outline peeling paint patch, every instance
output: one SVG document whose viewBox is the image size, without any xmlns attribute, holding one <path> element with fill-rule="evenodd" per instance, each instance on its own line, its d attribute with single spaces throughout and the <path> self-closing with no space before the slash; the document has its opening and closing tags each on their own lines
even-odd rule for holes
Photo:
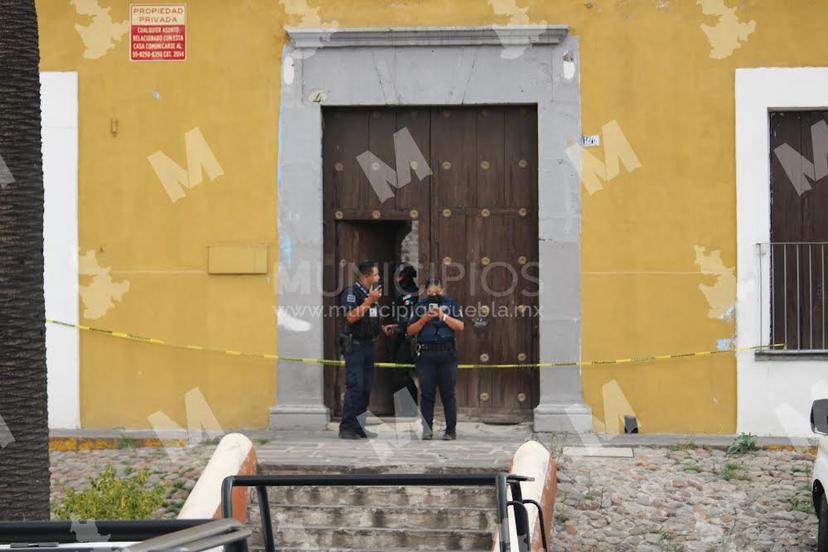
<svg viewBox="0 0 828 552">
<path fill-rule="evenodd" d="M 487 0 L 496 15 L 509 17 L 508 25 L 527 25 L 532 23 L 527 13 L 528 8 L 522 8 L 518 6 L 516 0 Z M 530 45 L 527 41 L 526 45 L 503 44 L 503 49 L 500 56 L 504 59 L 515 59 L 521 56 Z M 497 26 L 493 26 L 496 33 L 500 36 Z M 545 20 L 536 22 L 541 25 L 546 24 Z M 501 42 L 503 43 L 503 39 L 501 36 Z"/>
<path fill-rule="evenodd" d="M 697 4 L 702 6 L 702 12 L 708 16 L 718 16 L 718 23 L 713 26 L 704 24 L 700 26 L 707 37 L 711 47 L 710 58 L 715 59 L 723 59 L 728 57 L 746 41 L 756 28 L 756 22 L 752 20 L 748 22 L 741 22 L 736 14 L 736 8 L 729 8 L 723 0 L 697 0 Z"/>
<path fill-rule="evenodd" d="M 283 6 L 287 15 L 294 16 L 298 16 L 300 19 L 299 25 L 303 27 L 320 28 L 334 28 L 339 26 L 337 21 L 326 22 L 319 16 L 319 7 L 311 8 L 306 0 L 279 0 Z"/>
<path fill-rule="evenodd" d="M 91 22 L 87 25 L 75 24 L 74 28 L 79 34 L 85 46 L 84 59 L 99 59 L 116 46 L 127 32 L 129 23 L 127 19 L 121 22 L 114 22 L 110 14 L 110 8 L 104 8 L 99 5 L 98 0 L 70 0 L 78 16 L 91 16 Z"/>
<path fill-rule="evenodd" d="M 84 319 L 97 319 L 102 317 L 115 306 L 115 301 L 120 302 L 124 294 L 129 290 L 130 284 L 128 280 L 113 282 L 110 272 L 112 268 L 100 266 L 97 260 L 95 250 L 90 250 L 79 258 L 79 275 L 92 277 L 89 285 L 79 287 L 79 291 L 84 307 Z"/>
<path fill-rule="evenodd" d="M 518 6 L 515 0 L 489 0 L 489 4 L 497 15 L 504 15 L 509 17 L 509 24 L 529 24 L 530 20 L 527 14 L 528 8 L 522 8 Z"/>
<path fill-rule="evenodd" d="M 716 319 L 728 319 L 728 312 L 732 318 L 732 312 L 736 297 L 736 284 L 735 267 L 726 267 L 722 262 L 720 250 L 715 250 L 706 255 L 706 247 L 695 245 L 695 264 L 698 265 L 702 274 L 715 276 L 717 281 L 712 285 L 699 284 L 699 289 L 705 297 L 710 307 L 707 318 Z"/>
</svg>

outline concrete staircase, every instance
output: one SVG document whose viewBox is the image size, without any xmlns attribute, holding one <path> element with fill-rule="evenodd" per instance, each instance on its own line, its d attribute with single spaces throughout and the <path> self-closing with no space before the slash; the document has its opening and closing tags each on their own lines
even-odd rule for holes
<svg viewBox="0 0 828 552">
<path fill-rule="evenodd" d="M 273 487 L 268 490 L 278 550 L 373 551 L 403 552 L 416 550 L 445 551 L 492 551 L 496 523 L 496 490 L 492 487 Z M 337 439 L 336 424 L 323 431 L 281 432 L 266 444 L 257 447 L 258 473 L 291 475 L 413 473 L 450 474 L 508 471 L 515 451 L 532 435 L 530 426 L 496 426 L 461 422 L 458 426 L 459 441 L 421 441 L 418 436 L 408 434 L 408 425 L 395 419 L 370 428 L 379 434 L 378 439 L 351 441 Z M 263 545 L 259 527 L 259 513 L 255 492 L 251 492 L 250 525 L 255 531 L 252 547 L 261 549 Z"/>
<path fill-rule="evenodd" d="M 496 523 L 494 488 L 458 487 L 289 487 L 269 489 L 271 512 L 278 550 L 377 551 L 449 550 L 478 551 L 491 551 Z M 251 526 L 259 521 L 259 509 L 254 496 L 249 512 Z M 253 549 L 263 547 L 260 528 L 254 530 Z"/>
</svg>

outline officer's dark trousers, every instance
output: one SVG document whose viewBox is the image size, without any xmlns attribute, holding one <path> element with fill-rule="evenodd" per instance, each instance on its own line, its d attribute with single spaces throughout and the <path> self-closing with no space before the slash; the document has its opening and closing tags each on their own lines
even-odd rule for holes
<svg viewBox="0 0 828 552">
<path fill-rule="evenodd" d="M 340 426 L 340 430 L 348 430 L 358 433 L 363 433 L 363 428 L 358 419 L 367 411 L 374 377 L 374 342 L 353 343 L 351 353 L 344 355 L 346 371 L 346 390 Z"/>
<path fill-rule="evenodd" d="M 456 431 L 457 411 L 455 390 L 457 378 L 457 357 L 455 352 L 446 351 L 444 352 L 423 352 L 418 359 L 416 365 L 420 385 L 421 399 L 421 412 L 425 422 L 429 428 L 433 428 L 434 408 L 438 389 L 445 414 L 447 431 Z"/>
</svg>

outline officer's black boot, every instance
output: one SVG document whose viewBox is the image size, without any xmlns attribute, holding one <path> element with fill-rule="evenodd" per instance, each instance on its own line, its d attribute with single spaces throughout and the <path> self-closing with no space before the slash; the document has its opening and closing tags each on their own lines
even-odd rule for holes
<svg viewBox="0 0 828 552">
<path fill-rule="evenodd" d="M 446 430 L 446 431 L 443 436 L 443 440 L 456 440 L 457 438 L 456 434 L 456 430 Z"/>
<path fill-rule="evenodd" d="M 361 438 L 371 439 L 377 437 L 377 433 L 366 430 L 368 429 L 363 428 L 360 434 Z"/>
<path fill-rule="evenodd" d="M 364 438 L 359 434 L 351 430 L 345 429 L 341 429 L 339 432 L 339 438 L 344 439 L 357 440 Z"/>
<path fill-rule="evenodd" d="M 433 430 L 427 426 L 424 426 L 423 431 L 422 440 L 427 441 L 429 441 L 433 439 Z"/>
</svg>

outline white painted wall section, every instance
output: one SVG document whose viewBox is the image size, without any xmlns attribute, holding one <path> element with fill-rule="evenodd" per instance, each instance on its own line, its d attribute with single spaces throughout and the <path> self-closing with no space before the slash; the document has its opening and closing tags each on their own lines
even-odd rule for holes
<svg viewBox="0 0 828 552">
<path fill-rule="evenodd" d="M 760 293 L 761 282 L 768 282 L 769 263 L 767 258 L 762 258 L 762 272 L 760 276 L 758 244 L 770 242 L 770 155 L 769 112 L 773 110 L 823 110 L 828 108 L 828 67 L 805 67 L 801 68 L 765 68 L 737 69 L 735 83 L 736 135 L 737 237 L 737 347 L 747 347 L 768 343 L 768 328 L 760 326 L 760 300 L 763 304 L 763 325 L 768 327 L 769 295 L 766 289 Z M 738 403 L 737 410 L 737 431 L 764 436 L 789 436 L 793 441 L 810 436 L 809 415 L 812 398 L 828 398 L 828 361 L 800 360 L 757 361 L 753 351 L 742 351 L 737 354 Z"/>
<path fill-rule="evenodd" d="M 41 76 L 42 143 L 45 197 L 44 226 L 44 288 L 47 319 L 55 319 L 77 324 L 79 315 L 78 296 L 78 103 L 77 72 L 43 72 Z M 47 324 L 46 335 L 48 382 L 48 415 L 50 428 L 73 429 L 80 427 L 79 378 L 79 337 L 76 329 Z"/>
</svg>

